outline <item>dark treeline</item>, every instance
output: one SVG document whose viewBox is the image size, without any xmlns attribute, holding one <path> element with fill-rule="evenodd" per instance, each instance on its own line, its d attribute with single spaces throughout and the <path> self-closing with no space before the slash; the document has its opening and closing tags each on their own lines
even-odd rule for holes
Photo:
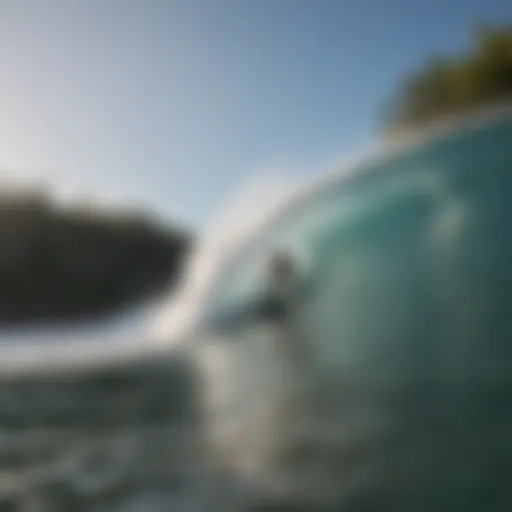
<svg viewBox="0 0 512 512">
<path fill-rule="evenodd" d="M 448 115 L 457 115 L 475 108 L 484 107 L 490 104 L 512 100 L 512 24 L 500 26 L 480 25 L 474 31 L 469 50 L 462 54 L 451 56 L 432 56 L 415 72 L 404 78 L 397 89 L 395 99 L 387 106 L 383 121 L 385 134 L 391 134 L 412 128 L 423 127 Z"/>
<path fill-rule="evenodd" d="M 177 228 L 165 228 L 144 212 L 118 212 L 59 207 L 45 194 L 25 192 L 20 194 L 0 193 L 0 325 L 63 320 L 80 320 L 99 317 L 136 304 L 146 298 L 172 288 L 179 276 L 185 255 L 191 243 L 191 234 Z"/>
</svg>

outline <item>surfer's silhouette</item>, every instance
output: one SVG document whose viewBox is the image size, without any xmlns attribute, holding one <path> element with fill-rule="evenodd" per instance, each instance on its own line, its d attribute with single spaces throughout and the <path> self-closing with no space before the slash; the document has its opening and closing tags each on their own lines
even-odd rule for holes
<svg viewBox="0 0 512 512">
<path fill-rule="evenodd" d="M 223 314 L 218 314 L 212 324 L 217 331 L 235 331 L 258 323 L 267 324 L 276 329 L 282 356 L 297 365 L 303 366 L 308 359 L 306 347 L 297 324 L 297 310 L 306 293 L 310 287 L 306 285 L 306 280 L 301 276 L 296 262 L 292 254 L 284 250 L 273 250 L 263 267 L 262 284 L 262 291 L 256 296 L 243 303 L 238 304 Z"/>
</svg>

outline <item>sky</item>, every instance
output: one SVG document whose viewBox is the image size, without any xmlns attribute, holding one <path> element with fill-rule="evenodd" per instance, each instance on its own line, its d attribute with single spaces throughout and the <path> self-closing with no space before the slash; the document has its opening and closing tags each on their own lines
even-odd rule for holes
<svg viewBox="0 0 512 512">
<path fill-rule="evenodd" d="M 0 0 L 0 181 L 48 183 L 62 197 L 91 197 L 97 195 L 109 204 L 133 203 L 150 209 L 166 219 L 198 227 L 206 226 L 219 207 L 251 176 L 276 171 L 308 178 L 375 137 L 380 111 L 393 92 L 400 78 L 418 68 L 430 54 L 449 54 L 463 51 L 469 43 L 469 28 L 477 21 L 512 21 L 512 3 L 508 0 L 191 0 Z"/>
</svg>

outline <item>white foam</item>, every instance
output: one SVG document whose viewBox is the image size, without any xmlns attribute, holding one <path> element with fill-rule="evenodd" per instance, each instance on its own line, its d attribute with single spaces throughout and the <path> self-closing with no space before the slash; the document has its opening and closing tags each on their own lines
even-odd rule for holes
<svg viewBox="0 0 512 512">
<path fill-rule="evenodd" d="M 152 333 L 158 337 L 170 339 L 185 338 L 184 332 L 192 326 L 193 320 L 203 297 L 207 293 L 219 272 L 223 267 L 223 262 L 247 242 L 258 228 L 279 208 L 286 204 L 286 198 L 292 195 L 298 186 L 297 182 L 287 176 L 275 174 L 261 174 L 251 179 L 219 213 L 208 232 L 202 238 L 186 269 L 183 286 L 177 293 L 173 293 L 161 305 L 153 323 Z"/>
</svg>

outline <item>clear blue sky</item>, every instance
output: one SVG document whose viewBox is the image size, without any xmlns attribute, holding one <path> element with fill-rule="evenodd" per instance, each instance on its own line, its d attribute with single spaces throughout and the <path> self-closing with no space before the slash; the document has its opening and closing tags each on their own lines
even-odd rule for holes
<svg viewBox="0 0 512 512">
<path fill-rule="evenodd" d="M 399 77 L 417 67 L 430 52 L 457 52 L 468 44 L 468 28 L 477 20 L 503 21 L 512 19 L 511 0 L 162 0 L 0 0 L 0 168 L 10 175 L 51 180 L 64 190 L 96 191 L 112 200 L 133 200 L 167 216 L 201 226 L 246 177 L 260 170 L 282 165 L 298 173 L 311 173 L 354 146 L 363 145 L 374 135 L 380 105 L 390 94 Z"/>
</svg>

